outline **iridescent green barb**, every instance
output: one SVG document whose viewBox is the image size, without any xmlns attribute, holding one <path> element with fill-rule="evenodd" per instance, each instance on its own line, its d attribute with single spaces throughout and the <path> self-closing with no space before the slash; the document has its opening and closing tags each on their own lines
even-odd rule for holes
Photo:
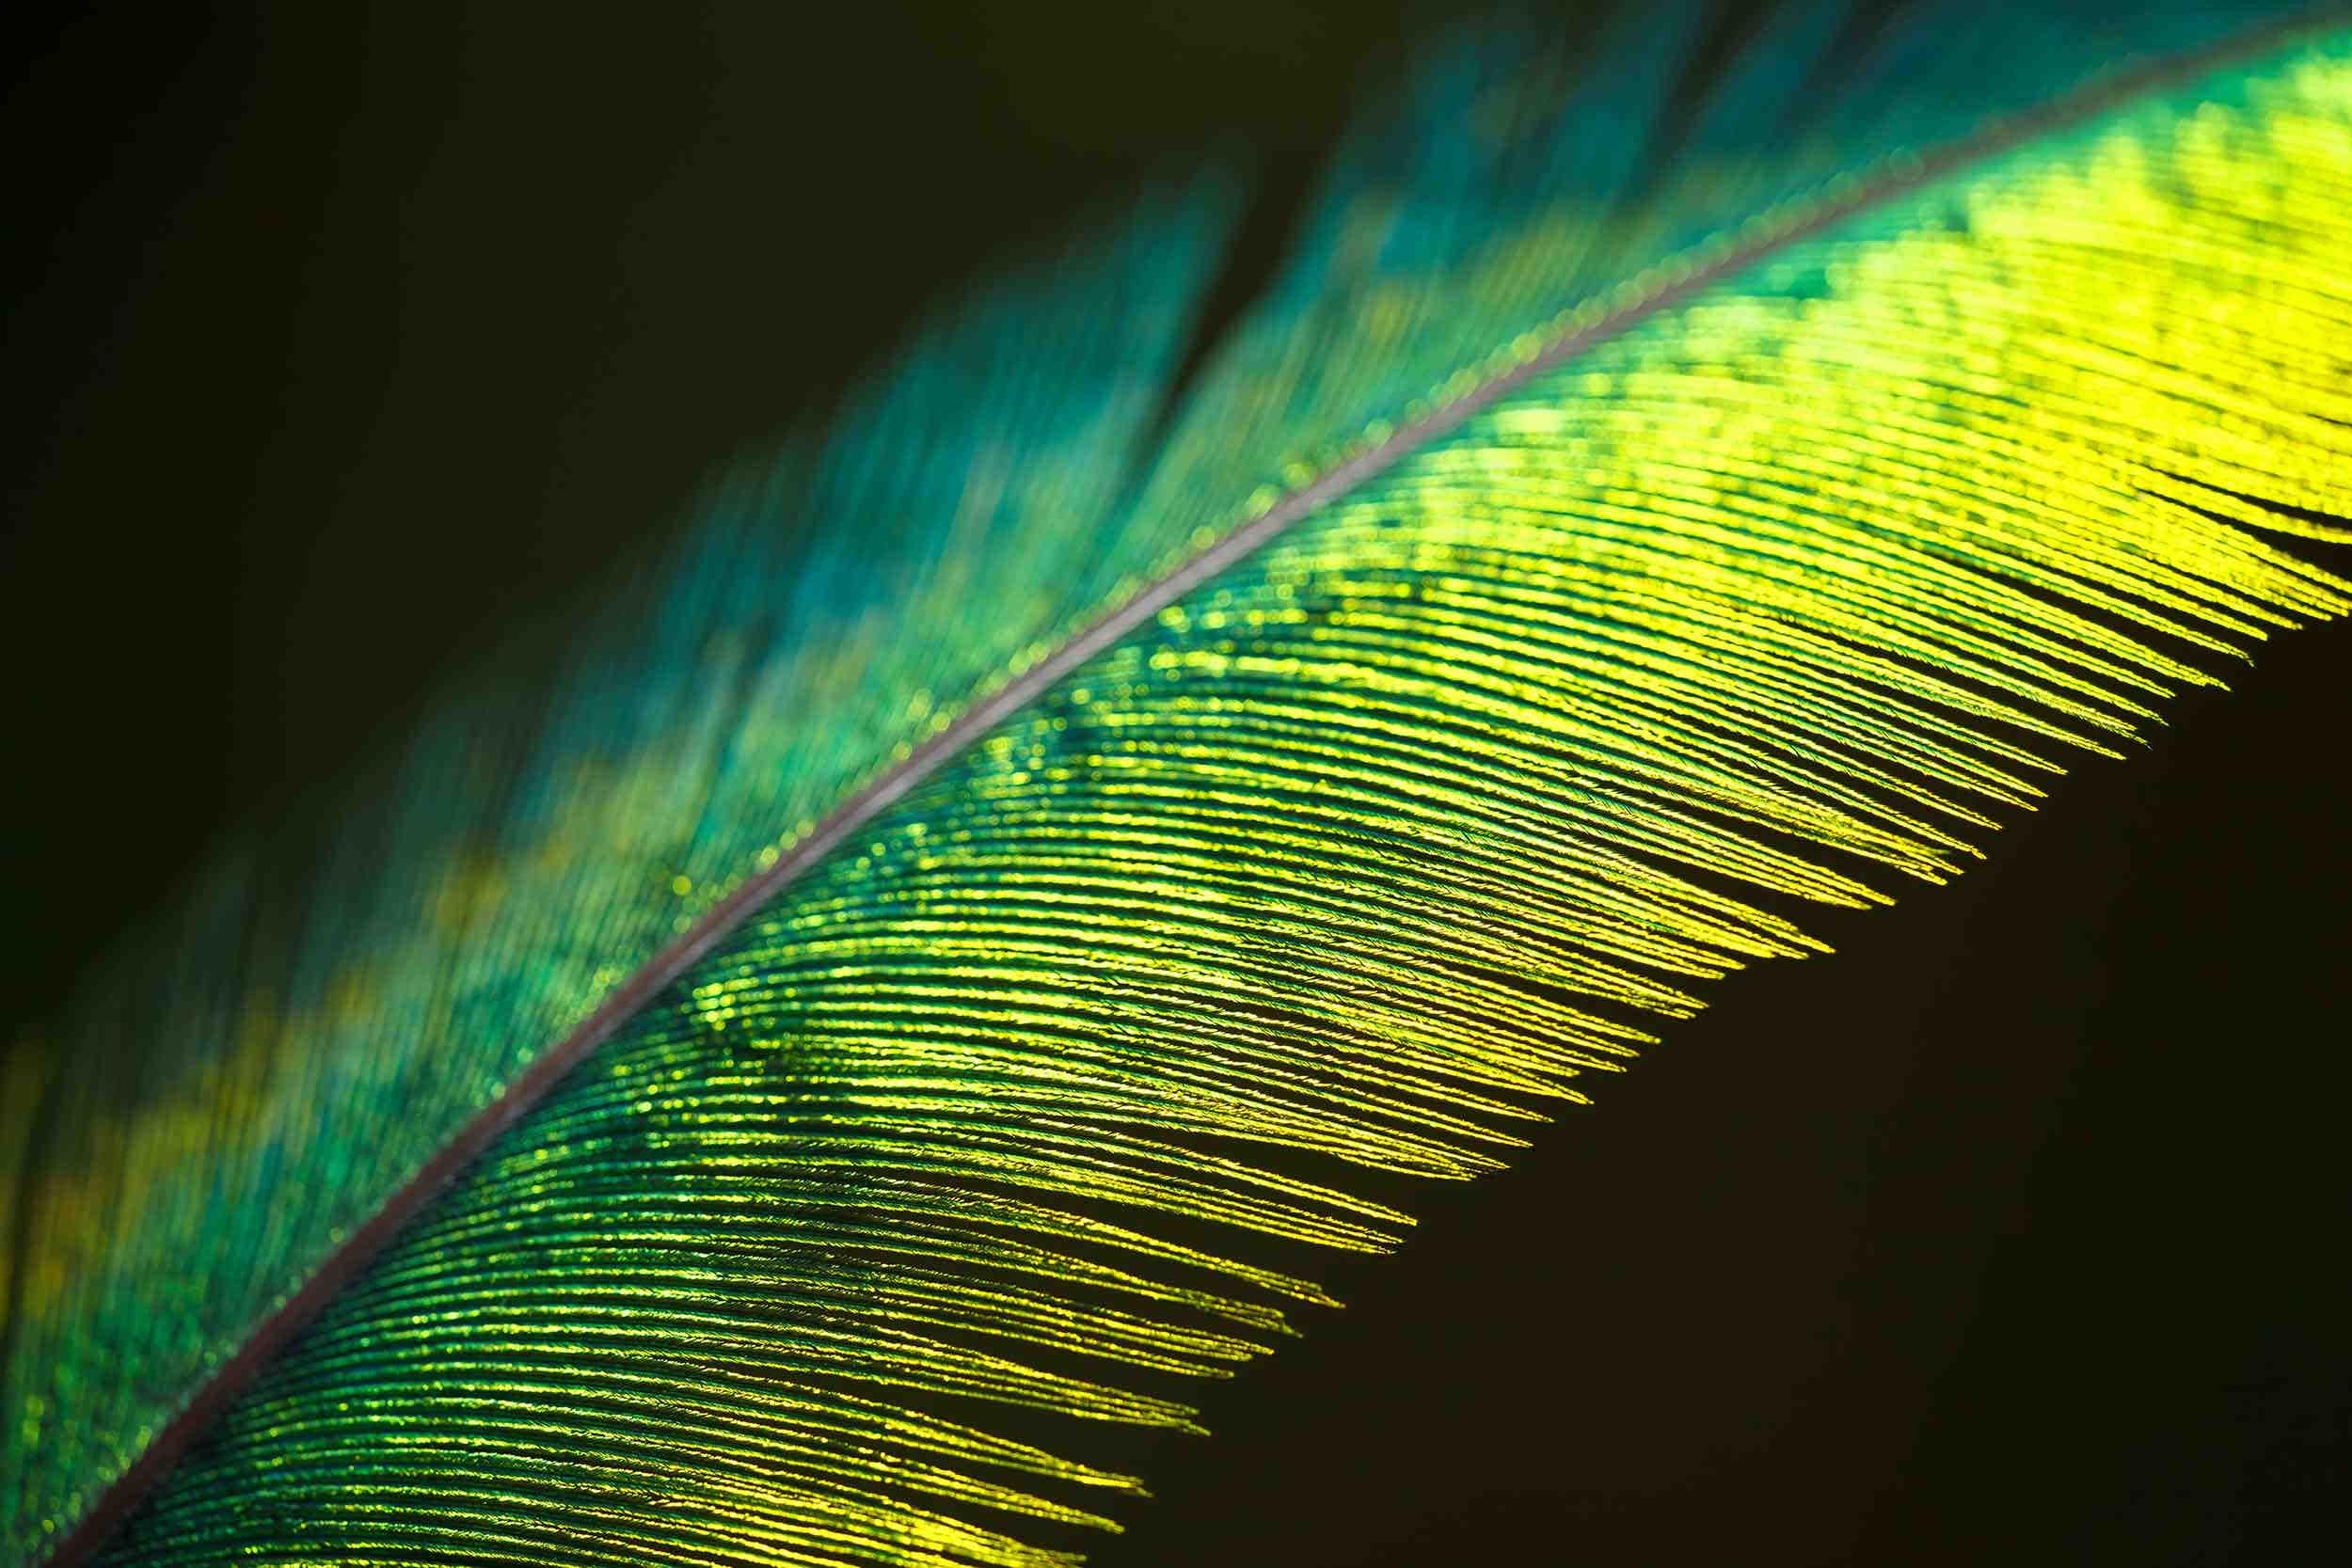
<svg viewBox="0 0 2352 1568">
<path fill-rule="evenodd" d="M 1219 1374 L 1264 1348 L 1325 1248 L 1383 1249 L 1405 1222 L 1353 1172 L 1465 1178 L 1489 1168 L 1584 1070 L 1613 1069 L 1725 970 L 1817 946 L 1757 896 L 1870 903 L 1880 872 L 1940 879 L 2064 747 L 2106 748 L 2224 649 L 2346 604 L 2344 585 L 2265 539 L 2352 512 L 2352 49 L 2324 41 L 2112 113 L 1828 228 L 1541 374 L 1342 496 L 1071 674 L 805 874 L 512 1131 L 273 1366 L 112 1546 L 111 1560 L 1042 1562 L 1135 1485 L 1005 1411 L 1181 1427 L 1180 1375 Z M 2078 79 L 2105 44 L 2082 26 L 2028 49 L 1976 7 L 1977 36 L 2037 62 L 1994 75 L 1947 40 L 1891 39 L 1827 99 L 1803 90 L 1837 12 L 1801 17 L 1720 83 L 1665 171 L 1603 136 L 1672 73 L 1670 34 L 1629 34 L 1579 100 L 1510 33 L 1441 55 L 1339 169 L 1294 268 L 1213 367 L 1156 452 L 1136 450 L 1228 203 L 1219 187 L 1141 202 L 1120 245 L 1013 286 L 924 343 L 835 437 L 727 492 L 631 621 L 541 691 L 485 691 L 419 741 L 388 804 L 353 818 L 291 902 L 232 871 L 191 904 L 187 930 L 65 1022 L 43 1087 L 10 1083 L 0 1124 L 44 1130 L 15 1198 L 33 1243 L 12 1278 L 6 1438 L 14 1544 L 43 1550 L 227 1346 L 389 1187 L 654 946 L 808 832 L 834 801 L 1138 582 L 1350 449 L 1837 199 L 1804 187 L 1947 125 L 1910 108 L 1963 83 L 1970 114 L 2027 104 Z M 2196 43 L 2203 23 L 2146 20 L 2145 44 Z"/>
</svg>

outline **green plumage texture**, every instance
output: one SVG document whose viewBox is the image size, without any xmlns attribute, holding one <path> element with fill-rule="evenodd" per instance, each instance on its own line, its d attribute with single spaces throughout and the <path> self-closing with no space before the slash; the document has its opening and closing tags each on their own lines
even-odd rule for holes
<svg viewBox="0 0 2352 1568">
<path fill-rule="evenodd" d="M 1475 1176 L 1742 962 L 1816 948 L 1775 900 L 1864 903 L 1952 872 L 2071 747 L 2120 748 L 2158 700 L 2268 630 L 2344 609 L 2344 585 L 2279 542 L 2352 512 L 2352 52 L 2324 39 L 2110 113 L 1830 228 L 1547 373 L 1318 513 L 1052 689 L 777 898 L 512 1131 L 280 1358 L 115 1543 L 109 1561 L 1056 1561 L 1070 1526 L 1115 1523 L 1133 1481 L 1089 1460 L 1085 1421 L 1184 1425 L 1184 1377 L 1228 1372 L 1284 1335 L 1323 1248 L 1386 1249 L 1406 1222 L 1352 1175 Z M 17 1056 L 6 1092 L 15 1253 L 0 1457 L 10 1553 L 37 1560 L 252 1325 L 466 1118 L 660 945 L 958 710 L 1126 592 L 1426 406 L 1831 199 L 1820 189 L 2074 87 L 2103 65 L 2212 42 L 2245 17 L 1987 11 L 1957 33 L 1927 19 L 1860 40 L 1841 7 L 1795 8 L 1664 124 L 1696 25 L 1653 17 L 1564 45 L 1556 21 L 1469 29 L 1365 118 L 1283 272 L 1161 432 L 1152 423 L 1238 209 L 1245 170 L 1155 193 L 951 311 L 827 429 L 723 478 L 671 559 L 626 573 L 559 668 L 494 670 L 453 700 L 327 840 L 234 856 Z"/>
</svg>

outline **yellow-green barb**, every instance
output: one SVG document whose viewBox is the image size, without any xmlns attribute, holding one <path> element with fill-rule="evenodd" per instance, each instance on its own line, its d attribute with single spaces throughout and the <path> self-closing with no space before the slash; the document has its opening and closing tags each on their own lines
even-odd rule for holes
<svg viewBox="0 0 2352 1568">
<path fill-rule="evenodd" d="M 793 884 L 527 1117 L 284 1353 L 114 1542 L 105 1561 L 1025 1564 L 1066 1560 L 1071 1525 L 1112 1525 L 1136 1481 L 1089 1463 L 1083 1425 L 1002 1427 L 1006 1406 L 1141 1426 L 1187 1426 L 1181 1377 L 1226 1374 L 1288 1333 L 1280 1304 L 1319 1301 L 1313 1249 L 1385 1250 L 1406 1223 L 1357 1173 L 1474 1177 L 1741 963 L 1819 950 L 1791 914 L 1951 875 L 2072 750 L 2122 751 L 2161 703 L 2271 630 L 2344 610 L 2352 590 L 2281 541 L 2340 539 L 2352 506 L 2352 43 L 2325 40 L 2111 111 L 1804 238 L 1542 375 L 1318 512 L 1070 676 Z M 1315 331 L 1276 309 L 1289 347 L 1247 333 L 1131 491 L 1107 462 L 1142 430 L 1145 396 L 1055 427 L 1007 420 L 914 499 L 950 523 L 909 556 L 907 596 L 879 595 L 782 660 L 755 658 L 723 570 L 688 599 L 688 660 L 628 744 L 587 745 L 535 805 L 409 871 L 407 942 L 296 966 L 282 993 L 194 975 L 175 994 L 224 1020 L 210 1055 L 81 1125 L 82 1151 L 28 1177 L 30 1263 L 13 1281 L 7 1449 L 29 1503 L 8 1543 L 39 1551 L 171 1406 L 125 1401 L 108 1357 L 185 1375 L 263 1305 L 346 1212 L 414 1163 L 413 1140 L 355 1151 L 336 1097 L 411 1098 L 444 1127 L 678 923 L 789 844 L 840 790 L 1142 570 L 1218 530 L 1172 502 L 1250 461 L 1217 447 L 1246 409 L 1312 403 L 1359 417 L 1377 389 L 1316 388 Z M 1365 330 L 1406 340 L 1476 280 L 1495 370 L 1805 215 L 1816 191 L 1545 321 L 1529 269 L 1612 264 L 1705 215 L 1697 185 L 1644 209 L 1638 236 L 1576 228 L 1557 203 L 1422 272 L 1390 265 Z M 926 611 L 1001 591 L 997 642 L 922 645 Z M 655 911 L 627 942 L 552 898 L 617 859 L 602 894 Z M 1182 337 L 1181 312 L 1110 344 L 1071 328 L 1144 388 Z M 192 1275 L 172 1261 L 224 1207 L 268 1234 Z M 93 1343 L 83 1327 L 158 1272 L 197 1288 Z M 1007 503 L 1067 552 L 1057 562 L 990 558 Z M 1383 195 L 1343 191 L 1334 255 Z M 1118 508 L 1117 539 L 1033 524 Z M 0 1116 L 21 1136 L 41 1085 L 16 1080 Z M 798 691 L 841 721 L 807 750 Z M 418 1048 L 431 1038 L 515 1031 L 497 1048 Z M 317 1178 L 337 1191 L 275 1207 L 274 1193 Z M 748 687 L 713 711 L 714 668 Z"/>
</svg>

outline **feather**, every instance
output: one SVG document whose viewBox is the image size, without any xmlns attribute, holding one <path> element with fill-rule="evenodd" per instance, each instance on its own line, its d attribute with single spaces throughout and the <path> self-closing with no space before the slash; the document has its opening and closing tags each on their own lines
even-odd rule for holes
<svg viewBox="0 0 2352 1568">
<path fill-rule="evenodd" d="M 1343 152 L 1283 273 L 1167 408 L 1247 174 L 1155 189 L 946 313 L 826 428 L 722 476 L 667 559 L 618 573 L 572 643 L 485 670 L 316 832 L 245 845 L 184 895 L 12 1057 L 0 1097 L 10 1219 L 0 1465 L 11 1556 L 178 1564 L 261 1556 L 365 1561 L 1046 1563 L 1140 1485 L 1102 1460 L 1089 1423 L 1188 1428 L 1184 1379 L 1227 1375 L 1285 1336 L 1326 1252 L 1388 1250 L 1407 1223 L 1391 1177 L 1475 1177 L 1746 962 L 1819 951 L 1801 911 L 1950 877 L 2070 753 L 2122 751 L 2162 701 L 2274 630 L 2344 610 L 2348 588 L 2290 542 L 2342 540 L 2352 501 L 2352 34 L 2132 7 L 2047 14 L 1975 5 L 1864 29 L 1840 6 L 1793 6 L 1693 84 L 1697 12 L 1587 40 L 1501 18 L 1434 49 Z"/>
</svg>

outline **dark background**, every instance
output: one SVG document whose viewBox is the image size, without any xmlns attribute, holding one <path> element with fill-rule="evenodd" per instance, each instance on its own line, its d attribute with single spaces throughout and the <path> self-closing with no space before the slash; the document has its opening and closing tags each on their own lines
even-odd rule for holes
<svg viewBox="0 0 2352 1568">
<path fill-rule="evenodd" d="M 1357 84 L 1375 84 L 1426 21 L 1395 6 L 1213 3 L 1081 11 L 867 3 L 827 11 L 356 5 L 232 12 L 8 13 L 7 328 L 7 576 L 0 622 L 14 724 L 3 795 L 13 911 L 9 1016 L 44 1006 L 87 955 L 233 821 L 299 809 L 461 660 L 563 608 L 586 576 L 664 527 L 701 469 L 822 404 L 938 291 L 1161 161 L 1240 144 L 1270 171 L 1219 295 L 1245 304 Z M 1339 1272 L 1348 1308 L 1208 1401 L 1214 1443 L 1168 1442 L 1146 1458 L 1158 1495 L 1102 1563 L 1231 1563 L 2267 1561 L 2334 1556 L 2352 1436 L 2352 1287 L 2344 1238 L 2345 832 L 2337 763 L 2352 626 L 2288 638 L 2226 700 L 2188 702 L 2147 759 L 2088 768 L 1963 883 L 1851 922 L 1813 920 L 1837 956 L 1756 971 L 1500 1179 L 1409 1196 L 1426 1223 L 1402 1260 Z"/>
</svg>

